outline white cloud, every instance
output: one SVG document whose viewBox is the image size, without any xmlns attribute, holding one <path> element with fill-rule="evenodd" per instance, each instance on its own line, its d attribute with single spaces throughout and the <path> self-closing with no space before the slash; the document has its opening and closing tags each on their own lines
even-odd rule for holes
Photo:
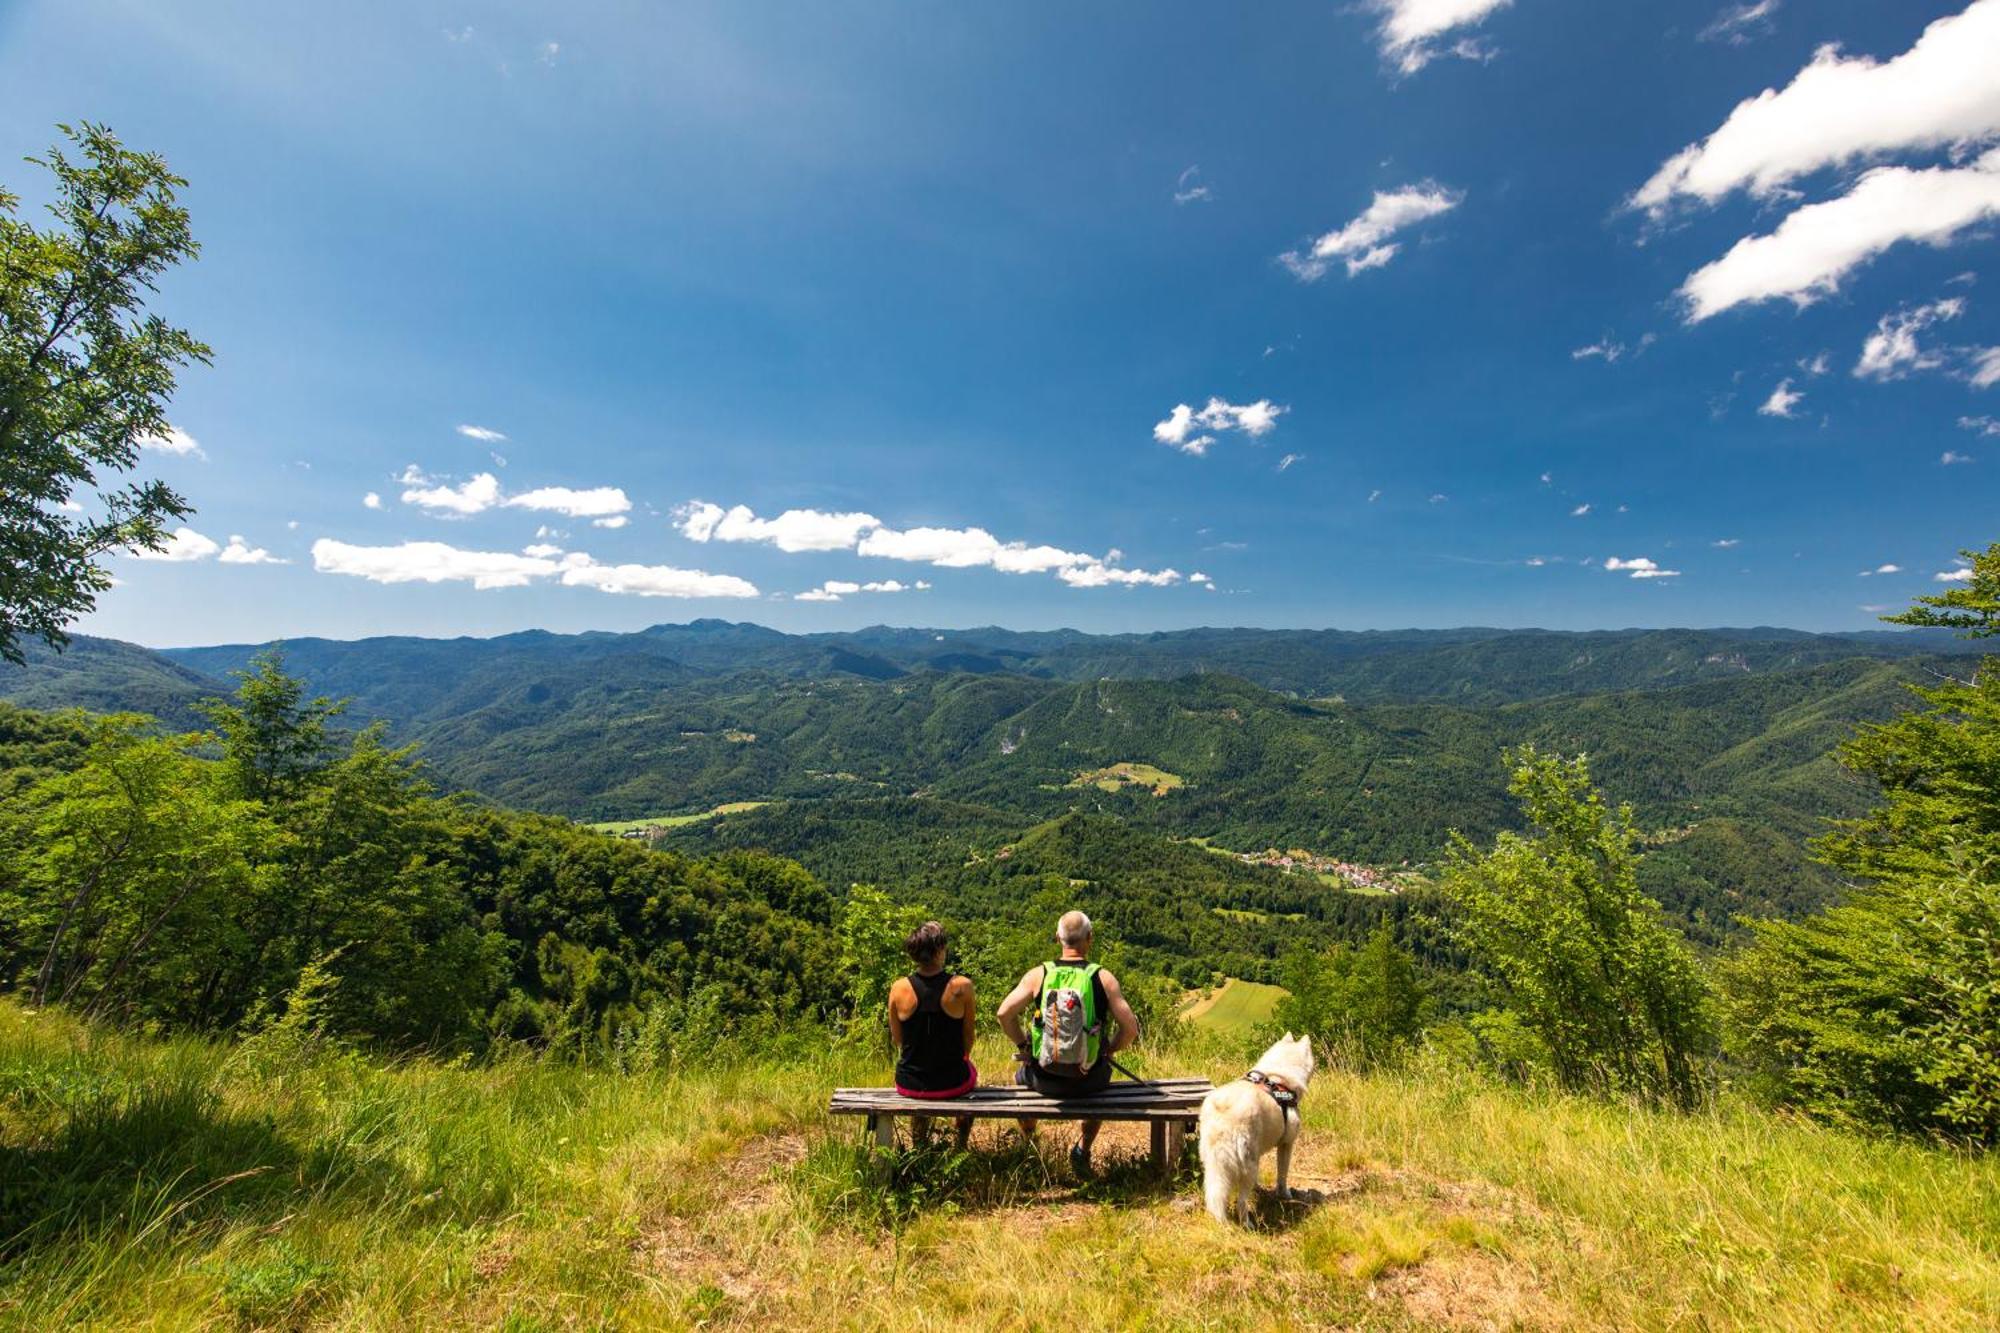
<svg viewBox="0 0 2000 1333">
<path fill-rule="evenodd" d="M 592 526 L 604 529 L 617 529 L 625 527 L 628 523 L 630 518 L 626 515 L 621 514 L 592 520 Z"/>
<path fill-rule="evenodd" d="M 2000 57 L 2000 0 L 1977 0 L 1962 13 L 1933 22 L 1907 52 L 1884 63 L 1867 56 L 1843 57 L 1836 45 L 1823 45 L 1783 91 L 1768 90 L 1739 104 L 1712 135 L 1672 156 L 1632 197 L 1631 204 L 1658 217 L 1680 198 L 1713 204 L 1739 188 L 1764 199 L 1778 195 L 1790 182 L 1819 170 L 1903 151 L 1972 144 L 2000 135 L 2000 81 L 1992 76 Z"/>
<path fill-rule="evenodd" d="M 1197 571 L 1187 575 L 1188 583 L 1213 587 L 1213 578 L 1204 572 Z"/>
<path fill-rule="evenodd" d="M 1587 516 L 1592 510 L 1592 505 L 1589 503 L 1582 503 L 1573 508 L 1570 512 L 1570 516 L 1575 517 L 1580 517 Z"/>
<path fill-rule="evenodd" d="M 1794 363 L 1801 372 L 1809 376 L 1816 377 L 1828 373 L 1830 366 L 1830 358 L 1828 352 L 1822 351 L 1809 358 L 1800 358 Z"/>
<path fill-rule="evenodd" d="M 1983 389 L 2000 382 L 2000 345 L 1978 349 L 1972 351 L 1973 365 L 1968 378 L 1972 387 Z"/>
<path fill-rule="evenodd" d="M 543 42 L 537 49 L 537 60 L 544 65 L 553 66 L 557 61 L 561 48 L 558 42 L 552 40 Z"/>
<path fill-rule="evenodd" d="M 795 594 L 793 600 L 819 602 L 836 602 L 849 595 L 864 593 L 890 594 L 929 589 L 930 585 L 922 580 L 909 585 L 896 580 L 873 581 L 864 583 L 840 580 L 827 580 L 817 588 Z"/>
<path fill-rule="evenodd" d="M 507 440 L 508 436 L 497 430 L 478 425 L 461 423 L 455 427 L 456 432 L 462 436 L 487 444 L 497 443 Z"/>
<path fill-rule="evenodd" d="M 384 584 L 412 582 L 471 582 L 477 590 L 527 586 L 538 578 L 553 576 L 560 568 L 553 560 L 535 556 L 466 550 L 435 541 L 409 541 L 393 546 L 358 546 L 323 537 L 312 544 L 314 567 L 317 572 L 356 576 Z"/>
<path fill-rule="evenodd" d="M 1299 462 L 1304 461 L 1305 455 L 1301 453 L 1287 453 L 1281 458 L 1276 466 L 1278 472 L 1286 471 Z"/>
<path fill-rule="evenodd" d="M 1947 449 L 1940 457 L 1940 464 L 1946 466 L 1972 463 L 1974 460 L 1972 456 Z"/>
<path fill-rule="evenodd" d="M 1934 581 L 1943 583 L 1962 582 L 1971 582 L 1974 572 L 1971 567 L 1965 566 L 1953 570 L 1936 572 L 1933 576 Z"/>
<path fill-rule="evenodd" d="M 1377 502 L 1383 494 L 1382 489 L 1372 489 L 1367 498 L 1367 503 L 1373 504 Z"/>
<path fill-rule="evenodd" d="M 1736 305 L 1783 298 L 1802 308 L 1834 292 L 1845 274 L 1902 241 L 1942 246 L 1974 224 L 2000 215 L 2000 149 L 1990 150 L 1968 166 L 1919 169 L 1896 166 L 1875 168 L 1865 173 L 1845 196 L 1796 209 L 1770 234 L 1740 239 L 1723 257 L 1691 273 L 1680 289 L 1689 323 L 1699 322 Z"/>
<path fill-rule="evenodd" d="M 1130 586 L 1168 586 L 1181 580 L 1181 575 L 1171 568 L 1155 572 L 1118 568 L 1104 563 L 1094 562 L 1066 567 L 1057 571 L 1058 578 L 1071 587 L 1090 588 L 1119 585 Z"/>
<path fill-rule="evenodd" d="M 1342 227 L 1319 236 L 1305 251 L 1291 251 L 1280 256 L 1280 262 L 1302 281 L 1316 281 L 1324 275 L 1336 259 L 1344 260 L 1348 276 L 1389 263 L 1401 246 L 1388 238 L 1407 228 L 1455 209 L 1463 200 L 1463 193 L 1429 181 L 1375 194 L 1368 208 Z"/>
<path fill-rule="evenodd" d="M 1734 538 L 1729 538 L 1725 539 L 1718 539 L 1711 542 L 1711 546 L 1718 549 L 1728 549 L 1736 547 L 1740 544 L 1740 539 Z"/>
<path fill-rule="evenodd" d="M 870 514 L 858 512 L 836 513 L 807 509 L 788 510 L 773 519 L 760 519 L 747 506 L 737 505 L 726 511 L 707 501 L 693 501 L 675 510 L 676 527 L 692 541 L 752 542 L 769 543 L 788 553 L 853 549 L 863 533 L 880 527 L 879 520 Z"/>
<path fill-rule="evenodd" d="M 500 500 L 500 488 L 497 479 L 491 473 L 480 473 L 456 487 L 430 483 L 412 468 L 405 473 L 403 479 L 406 483 L 416 480 L 423 484 L 411 485 L 402 492 L 401 498 L 404 503 L 460 516 L 467 516 L 484 512 Z"/>
<path fill-rule="evenodd" d="M 1957 423 L 1960 428 L 1976 432 L 1982 436 L 1993 437 L 2000 436 L 2000 419 L 1989 415 L 1961 416 Z"/>
<path fill-rule="evenodd" d="M 1636 579 L 1650 579 L 1679 577 L 1680 571 L 1662 568 L 1650 558 L 1638 557 L 1627 559 L 1611 556 L 1604 563 L 1604 568 L 1609 571 L 1627 573 L 1629 577 Z"/>
<path fill-rule="evenodd" d="M 1791 389 L 1792 381 L 1788 378 L 1779 382 L 1765 401 L 1757 410 L 1760 415 L 1782 418 L 1791 418 L 1796 415 L 1795 408 L 1804 396 L 1803 392 Z"/>
<path fill-rule="evenodd" d="M 598 487 L 582 490 L 557 486 L 540 488 L 509 496 L 503 502 L 506 507 L 556 512 L 569 517 L 600 517 L 624 514 L 631 509 L 631 502 L 620 487 Z"/>
<path fill-rule="evenodd" d="M 1186 403 L 1176 405 L 1168 416 L 1153 426 L 1154 440 L 1199 457 L 1215 442 L 1215 435 L 1201 432 L 1219 432 L 1236 431 L 1253 438 L 1261 437 L 1275 428 L 1277 417 L 1289 410 L 1266 399 L 1243 405 L 1232 404 L 1213 396 L 1199 412 Z"/>
<path fill-rule="evenodd" d="M 1917 334 L 1934 323 L 1957 318 L 1964 309 L 1964 299 L 1954 297 L 1915 307 L 1907 307 L 1881 316 L 1874 333 L 1868 336 L 1853 371 L 1856 377 L 1883 379 L 1899 378 L 1914 370 L 1931 369 L 1944 364 L 1944 356 L 1936 351 L 1926 351 L 1918 345 Z"/>
<path fill-rule="evenodd" d="M 1879 575 L 1892 575 L 1902 572 L 1901 567 L 1893 563 L 1884 563 L 1871 570 L 1860 571 L 1859 577 L 1869 577 Z"/>
<path fill-rule="evenodd" d="M 1464 58 L 1489 59 L 1490 49 L 1470 37 L 1447 42 L 1445 37 L 1456 30 L 1479 25 L 1492 13 L 1507 6 L 1511 0 L 1370 0 L 1371 7 L 1384 15 L 1377 34 L 1382 55 L 1404 75 L 1414 74 L 1440 55 L 1454 55 Z"/>
<path fill-rule="evenodd" d="M 1595 343 L 1575 348 L 1570 353 L 1572 360 L 1601 359 L 1608 364 L 1614 364 L 1622 358 L 1626 351 L 1624 344 L 1614 341 L 1607 335 Z"/>
<path fill-rule="evenodd" d="M 1198 166 L 1190 166 L 1181 172 L 1176 182 L 1173 198 L 1176 205 L 1183 206 L 1191 203 L 1212 201 L 1213 197 L 1211 190 L 1207 185 L 1200 183 L 1200 170 Z"/>
<path fill-rule="evenodd" d="M 1722 41 L 1732 45 L 1743 45 L 1760 36 L 1766 35 L 1773 29 L 1772 16 L 1780 6 L 1781 0 L 1755 0 L 1751 3 L 1736 4 L 1721 11 L 1712 22 L 1697 35 L 1697 41 Z"/>
<path fill-rule="evenodd" d="M 140 449 L 200 459 L 206 459 L 205 452 L 194 437 L 178 427 L 169 425 L 164 433 L 148 433 L 137 438 L 135 442 Z"/>
<path fill-rule="evenodd" d="M 412 541 L 393 546 L 363 547 L 322 537 L 311 547 L 316 571 L 354 576 L 383 584 L 469 582 L 478 590 L 529 586 L 541 579 L 553 579 L 567 586 L 593 587 L 606 592 L 646 596 L 687 597 L 757 597 L 755 586 L 740 578 L 661 566 L 601 565 L 579 552 L 557 559 L 554 547 L 532 547 L 520 554 L 467 550 L 432 541 Z"/>
<path fill-rule="evenodd" d="M 653 597 L 690 598 L 754 598 L 760 595 L 754 584 L 738 577 L 670 567 L 633 564 L 604 565 L 596 563 L 587 555 L 576 553 L 563 558 L 560 580 L 564 585 L 592 587 L 608 593 Z"/>
<path fill-rule="evenodd" d="M 266 549 L 250 547 L 242 536 L 233 534 L 228 537 L 228 544 L 219 554 L 219 562 L 229 564 L 289 564 L 290 560 L 274 557 Z"/>
<path fill-rule="evenodd" d="M 547 543 L 536 543 L 523 548 L 523 554 L 532 558 L 549 559 L 562 555 L 564 552 L 562 547 Z"/>
<path fill-rule="evenodd" d="M 371 491 L 365 494 L 362 502 L 367 509 L 378 510 L 383 509 L 383 501 L 379 494 Z"/>
<path fill-rule="evenodd" d="M 220 549 L 212 539 L 186 526 L 182 526 L 169 535 L 160 550 L 127 549 L 122 553 L 141 560 L 172 562 L 189 562 L 203 560 L 216 555 Z"/>
</svg>

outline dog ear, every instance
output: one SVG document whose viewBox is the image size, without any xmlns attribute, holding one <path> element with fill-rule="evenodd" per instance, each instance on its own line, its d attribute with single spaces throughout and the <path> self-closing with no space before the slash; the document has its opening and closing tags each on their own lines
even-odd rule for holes
<svg viewBox="0 0 2000 1333">
<path fill-rule="evenodd" d="M 1297 1042 L 1295 1036 L 1288 1030 L 1285 1034 L 1283 1039 L 1285 1043 L 1291 1044 Z"/>
</svg>

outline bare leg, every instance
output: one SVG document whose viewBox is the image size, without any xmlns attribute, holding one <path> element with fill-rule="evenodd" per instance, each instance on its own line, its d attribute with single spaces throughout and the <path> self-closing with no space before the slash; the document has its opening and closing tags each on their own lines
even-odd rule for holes
<svg viewBox="0 0 2000 1333">
<path fill-rule="evenodd" d="M 1102 1122 L 1094 1120 L 1087 1120 L 1082 1122 L 1081 1129 L 1081 1145 L 1086 1156 L 1090 1153 L 1101 1127 Z"/>
<path fill-rule="evenodd" d="M 931 1117 L 919 1115 L 910 1118 L 912 1141 L 913 1146 L 922 1146 L 928 1142 L 931 1121 Z"/>
<path fill-rule="evenodd" d="M 1035 1137 L 1036 1129 L 1036 1122 L 1028 1119 L 1021 1119 L 1017 1121 L 1024 1142 L 1032 1143 Z"/>
<path fill-rule="evenodd" d="M 962 1153 L 966 1151 L 969 1143 L 969 1139 L 973 1126 L 973 1117 L 959 1117 L 956 1122 L 956 1137 L 955 1146 L 957 1151 Z"/>
</svg>

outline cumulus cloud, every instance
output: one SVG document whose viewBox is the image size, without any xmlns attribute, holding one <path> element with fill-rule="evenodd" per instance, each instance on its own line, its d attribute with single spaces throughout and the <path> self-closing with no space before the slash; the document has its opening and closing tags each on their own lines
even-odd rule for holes
<svg viewBox="0 0 2000 1333">
<path fill-rule="evenodd" d="M 507 495 L 493 474 L 482 472 L 454 487 L 434 480 L 412 465 L 402 474 L 402 501 L 440 514 L 463 517 L 478 514 L 498 506 L 559 513 L 569 517 L 598 519 L 601 526 L 621 526 L 604 520 L 625 514 L 633 506 L 623 490 L 616 487 L 574 488 L 558 486 L 544 487 Z"/>
<path fill-rule="evenodd" d="M 555 512 L 566 516 L 599 518 L 624 514 L 631 509 L 631 502 L 620 487 L 598 487 L 581 490 L 557 486 L 539 488 L 509 496 L 502 502 L 508 507 Z"/>
<path fill-rule="evenodd" d="M 461 549 L 435 541 L 411 541 L 391 546 L 358 546 L 323 537 L 312 545 L 314 567 L 318 572 L 353 576 L 384 584 L 466 582 L 480 590 L 529 586 L 539 580 L 552 579 L 564 585 L 591 587 L 610 593 L 671 597 L 757 597 L 755 586 L 740 578 L 661 566 L 599 564 L 585 553 L 562 556 L 551 547 L 532 548 L 519 554 Z"/>
<path fill-rule="evenodd" d="M 362 501 L 364 507 L 374 510 L 379 510 L 383 508 L 383 501 L 379 494 L 371 491 L 365 494 Z"/>
<path fill-rule="evenodd" d="M 1472 36 L 1453 34 L 1478 25 L 1496 11 L 1506 7 L 1512 0 L 1370 0 L 1370 7 L 1382 14 L 1377 36 L 1382 55 L 1404 75 L 1415 74 L 1440 55 L 1483 60 L 1491 57 L 1492 49 Z"/>
<path fill-rule="evenodd" d="M 383 584 L 412 583 L 470 582 L 477 590 L 526 586 L 537 579 L 554 575 L 560 568 L 553 560 L 543 557 L 461 549 L 436 541 L 408 541 L 392 546 L 358 546 L 323 537 L 312 544 L 314 567 L 317 572 L 355 576 Z"/>
<path fill-rule="evenodd" d="M 1946 449 L 1940 457 L 1940 464 L 1946 466 L 1972 463 L 1974 459 L 1969 455 Z"/>
<path fill-rule="evenodd" d="M 1918 333 L 1935 323 L 1957 318 L 1964 309 L 1964 299 L 1954 297 L 1915 307 L 1906 307 L 1882 316 L 1874 333 L 1868 336 L 1853 371 L 1856 377 L 1882 379 L 1899 378 L 1913 371 L 1936 368 L 1946 360 L 1941 352 L 1920 348 L 1917 338 Z"/>
<path fill-rule="evenodd" d="M 1846 195 L 1796 209 L 1770 234 L 1741 238 L 1725 255 L 1692 273 L 1679 289 L 1688 323 L 1698 322 L 1738 305 L 1783 298 L 1801 309 L 1834 292 L 1849 272 L 1905 240 L 1942 247 L 1976 224 L 2000 215 L 2000 149 L 1993 149 L 1966 166 L 1925 168 L 1879 167 L 1866 172 Z"/>
<path fill-rule="evenodd" d="M 1892 575 L 1902 572 L 1901 566 L 1891 563 L 1883 563 L 1873 569 L 1860 571 L 1859 577 L 1869 577 L 1879 575 Z"/>
<path fill-rule="evenodd" d="M 408 485 L 400 497 L 404 503 L 439 512 L 468 517 L 483 512 L 499 501 L 501 492 L 497 478 L 489 473 L 480 473 L 456 487 L 433 483 L 412 468 L 405 472 L 403 479 Z"/>
<path fill-rule="evenodd" d="M 674 514 L 676 528 L 691 541 L 706 541 L 768 543 L 788 553 L 853 549 L 863 533 L 881 526 L 873 515 L 859 512 L 836 513 L 809 509 L 790 509 L 771 519 L 758 518 L 748 506 L 738 505 L 727 510 L 707 501 L 694 501 L 679 507 Z"/>
<path fill-rule="evenodd" d="M 1174 582 L 1180 575 L 1165 571 L 1170 577 L 1116 568 L 1121 555 L 1114 550 L 1101 557 L 1048 545 L 1002 540 L 982 527 L 955 528 L 922 526 L 906 529 L 887 528 L 870 514 L 793 510 L 772 519 L 762 519 L 744 505 L 726 509 L 707 501 L 693 501 L 675 510 L 676 527 L 692 541 L 763 541 L 789 552 L 851 549 L 861 556 L 928 564 L 943 568 L 990 568 L 1006 574 L 1056 573 L 1074 586 Z M 1086 575 L 1083 581 L 1069 577 L 1069 571 L 1108 571 Z"/>
<path fill-rule="evenodd" d="M 1169 586 L 1179 581 L 1182 575 L 1170 568 L 1152 572 L 1141 570 L 1119 568 L 1097 561 L 1065 567 L 1057 571 L 1057 576 L 1066 584 L 1073 587 L 1090 588 L 1109 586 Z"/>
<path fill-rule="evenodd" d="M 135 442 L 140 449 L 180 456 L 189 456 L 203 460 L 207 456 L 194 436 L 181 429 L 170 425 L 163 433 L 149 433 L 138 437 Z"/>
<path fill-rule="evenodd" d="M 1956 569 L 1936 572 L 1933 576 L 1934 581 L 1942 583 L 1963 582 L 1971 582 L 1974 572 L 1970 566 L 1962 566 Z"/>
<path fill-rule="evenodd" d="M 1791 389 L 1792 381 L 1788 378 L 1779 382 L 1765 401 L 1757 408 L 1758 414 L 1780 418 L 1791 418 L 1795 416 L 1797 404 L 1804 398 L 1803 392 Z"/>
<path fill-rule="evenodd" d="M 1625 572 L 1632 579 L 1650 579 L 1679 577 L 1680 571 L 1662 568 L 1650 558 L 1644 557 L 1627 558 L 1611 557 L 1604 562 L 1604 569 L 1614 572 Z"/>
<path fill-rule="evenodd" d="M 564 552 L 562 547 L 547 543 L 536 543 L 523 548 L 523 554 L 530 557 L 546 559 L 561 556 Z"/>
<path fill-rule="evenodd" d="M 1276 427 L 1276 419 L 1288 409 L 1264 398 L 1241 406 L 1212 396 L 1199 412 L 1186 403 L 1176 405 L 1167 417 L 1153 426 L 1153 439 L 1190 455 L 1201 456 L 1217 441 L 1214 432 L 1236 431 L 1252 438 L 1262 437 Z"/>
<path fill-rule="evenodd" d="M 136 559 L 169 562 L 189 562 L 207 559 L 218 554 L 220 548 L 211 538 L 183 525 L 169 536 L 160 550 L 128 549 L 124 553 Z"/>
<path fill-rule="evenodd" d="M 1708 42 L 1720 41 L 1733 45 L 1743 45 L 1773 30 L 1772 17 L 1780 6 L 1781 0 L 1755 0 L 1725 8 L 1697 36 L 1697 40 Z"/>
<path fill-rule="evenodd" d="M 836 602 L 849 595 L 864 593 L 894 594 L 903 592 L 928 590 L 931 584 L 920 580 L 908 585 L 896 580 L 872 581 L 867 583 L 839 580 L 827 580 L 817 588 L 795 594 L 793 600 L 817 602 Z"/>
<path fill-rule="evenodd" d="M 1681 199 L 1713 204 L 1739 188 L 1763 198 L 1775 197 L 1793 181 L 1818 170 L 1906 151 L 1977 143 L 2000 135 L 2000 83 L 1992 75 L 2000 56 L 2000 0 L 1976 0 L 1963 13 L 1932 22 L 1908 52 L 1882 63 L 1867 56 L 1844 57 L 1836 45 L 1822 46 L 1787 87 L 1742 101 L 1710 137 L 1675 154 L 1632 196 L 1631 205 L 1658 217 Z"/>
<path fill-rule="evenodd" d="M 1728 549 L 1736 547 L 1740 544 L 1740 539 L 1736 538 L 1727 538 L 1723 539 L 1717 539 L 1711 542 L 1711 546 L 1718 549 Z"/>
<path fill-rule="evenodd" d="M 2000 436 L 2000 419 L 1989 415 L 1961 416 L 1957 423 L 1960 428 L 1975 432 L 1982 436 L 1991 437 Z"/>
<path fill-rule="evenodd" d="M 289 560 L 272 556 L 266 549 L 250 547 L 242 536 L 233 534 L 228 537 L 228 543 L 218 556 L 219 562 L 229 564 L 290 564 Z"/>
<path fill-rule="evenodd" d="M 509 439 L 503 432 L 486 427 L 472 424 L 460 423 L 455 428 L 457 433 L 473 440 L 489 444 L 501 442 Z"/>
<path fill-rule="evenodd" d="M 1390 240 L 1396 233 L 1457 208 L 1464 198 L 1463 193 L 1428 181 L 1376 193 L 1369 207 L 1345 225 L 1320 236 L 1304 249 L 1286 252 L 1278 258 L 1301 281 L 1315 281 L 1324 276 L 1336 260 L 1343 261 L 1349 276 L 1388 264 L 1400 250 L 1400 243 Z"/>
<path fill-rule="evenodd" d="M 605 565 L 596 563 L 587 555 L 577 553 L 563 557 L 560 581 L 563 585 L 591 587 L 607 593 L 653 597 L 688 598 L 754 598 L 760 595 L 754 584 L 739 577 L 671 567 L 634 564 Z"/>
</svg>

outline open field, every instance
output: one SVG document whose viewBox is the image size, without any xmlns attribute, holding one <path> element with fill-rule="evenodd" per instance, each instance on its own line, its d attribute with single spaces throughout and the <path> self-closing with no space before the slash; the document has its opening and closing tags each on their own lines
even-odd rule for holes
<svg viewBox="0 0 2000 1333">
<path fill-rule="evenodd" d="M 650 827 L 668 828 L 685 826 L 715 818 L 756 809 L 769 803 L 762 801 L 739 801 L 719 805 L 707 811 L 689 814 L 663 815 L 631 820 L 598 822 L 586 825 L 594 830 L 613 834 Z"/>
<path fill-rule="evenodd" d="M 886 1060 L 851 1047 L 797 1051 L 731 1070 L 618 1074 L 520 1057 L 485 1066 L 411 1060 L 385 1065 L 324 1051 L 130 1039 L 0 1003 L 0 1326 L 27 1328 L 640 1328 L 1263 1327 L 1659 1329 L 1990 1329 L 2000 1318 L 2000 1163 L 1775 1120 L 1732 1102 L 1684 1117 L 1508 1089 L 1442 1065 L 1369 1078 L 1329 1070 L 1312 1086 L 1294 1179 L 1309 1198 L 1284 1207 L 1266 1198 L 1261 1230 L 1225 1230 L 1200 1211 L 1193 1168 L 1167 1186 L 1146 1179 L 1141 1135 L 1107 1128 L 1096 1182 L 1078 1184 L 1062 1164 L 1060 1127 L 1033 1152 L 1002 1127 L 982 1126 L 966 1158 L 940 1150 L 903 1159 L 891 1186 L 872 1185 L 853 1125 L 830 1126 L 820 1108 L 834 1083 L 884 1079 Z M 1150 1059 L 1145 1070 L 1239 1074 L 1243 1052 L 1219 1048 Z M 1006 1065 L 996 1047 L 980 1052 L 989 1075 Z"/>
<path fill-rule="evenodd" d="M 1231 977 L 1219 988 L 1185 1008 L 1180 1015 L 1183 1021 L 1226 1035 L 1247 1035 L 1271 1019 L 1279 1002 L 1288 993 L 1281 987 Z"/>
<path fill-rule="evenodd" d="M 1094 786 L 1106 792 L 1114 792 L 1126 787 L 1148 787 L 1156 797 L 1165 795 L 1186 785 L 1182 777 L 1149 764 L 1128 762 L 1121 762 L 1102 768 L 1081 773 L 1067 785 L 1074 786 Z"/>
</svg>

